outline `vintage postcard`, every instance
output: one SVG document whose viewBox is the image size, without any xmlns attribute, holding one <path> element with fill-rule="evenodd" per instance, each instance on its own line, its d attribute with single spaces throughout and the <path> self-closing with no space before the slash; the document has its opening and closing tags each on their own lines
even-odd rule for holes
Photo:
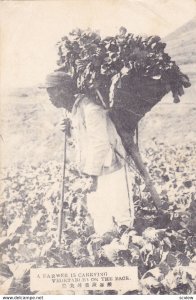
<svg viewBox="0 0 196 300">
<path fill-rule="evenodd" d="M 0 151 L 0 295 L 33 295 L 41 299 L 41 295 L 185 295 L 190 296 L 195 294 L 196 280 L 195 232 L 196 224 L 196 134 L 196 2 L 192 0 L 82 0 L 30 1 L 0 1 Z"/>
</svg>

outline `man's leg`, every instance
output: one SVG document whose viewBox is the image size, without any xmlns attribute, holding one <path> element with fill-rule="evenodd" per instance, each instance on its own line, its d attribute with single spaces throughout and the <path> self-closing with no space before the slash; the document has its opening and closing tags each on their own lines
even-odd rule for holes
<svg viewBox="0 0 196 300">
<path fill-rule="evenodd" d="M 132 217 L 133 219 L 134 213 L 131 209 L 133 210 L 133 205 L 130 205 L 132 200 L 133 194 L 132 196 L 132 191 L 130 188 L 130 184 L 129 179 L 125 171 L 125 168 L 121 168 L 121 169 L 113 173 L 113 204 L 112 202 L 113 207 L 112 209 L 113 215 L 118 225 L 125 225 L 129 227 L 129 228 L 132 226 L 133 222 Z"/>
<path fill-rule="evenodd" d="M 109 197 L 110 191 L 110 187 L 107 183 L 108 178 L 104 178 L 107 176 L 99 176 L 98 179 L 96 192 L 89 193 L 87 196 L 87 204 L 88 210 L 94 222 L 94 227 L 97 234 L 102 235 L 106 232 L 113 230 L 113 223 L 111 210 L 110 195 Z"/>
</svg>

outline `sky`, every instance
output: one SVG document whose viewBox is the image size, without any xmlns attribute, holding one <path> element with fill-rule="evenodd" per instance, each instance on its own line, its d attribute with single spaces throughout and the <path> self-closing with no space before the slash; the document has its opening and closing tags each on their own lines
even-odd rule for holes
<svg viewBox="0 0 196 300">
<path fill-rule="evenodd" d="M 0 1 L 0 40 L 1 44 L 0 53 L 0 69 L 1 89 L 9 89 L 17 87 L 21 87 L 32 86 L 43 82 L 48 72 L 56 68 L 57 52 L 55 46 L 59 39 L 74 28 L 78 27 L 84 29 L 88 27 L 99 30 L 103 36 L 117 33 L 120 26 L 124 26 L 131 32 L 138 34 L 157 34 L 163 37 L 170 33 L 190 20 L 196 15 L 196 0 L 190 0 L 183 1 L 179 0 L 65 0 L 47 1 L 43 0 L 39 1 Z"/>
</svg>

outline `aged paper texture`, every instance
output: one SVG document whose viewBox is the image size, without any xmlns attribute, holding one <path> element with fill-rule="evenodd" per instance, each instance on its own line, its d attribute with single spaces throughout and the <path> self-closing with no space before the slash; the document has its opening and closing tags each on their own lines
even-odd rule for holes
<svg viewBox="0 0 196 300">
<path fill-rule="evenodd" d="M 89 0 L 31 1 L 0 1 L 0 187 L 1 191 L 0 214 L 0 294 L 10 295 L 87 294 L 160 295 L 190 295 L 195 293 L 195 247 L 196 207 L 195 200 L 196 180 L 195 176 L 196 124 L 195 112 L 196 70 L 196 1 L 160 0 Z M 67 114 L 62 100 L 55 102 L 55 97 L 62 95 L 55 76 L 65 74 L 72 83 L 76 90 L 70 88 L 71 82 L 68 86 L 77 101 Z M 102 74 L 106 78 L 104 88 L 110 86 L 109 101 L 101 88 Z M 130 128 L 132 143 L 128 144 L 128 131 L 122 133 L 120 125 Z M 75 161 L 79 152 L 81 160 L 82 172 Z M 58 72 L 49 77 L 46 83 L 46 76 L 58 68 Z M 135 96 L 128 98 L 133 91 Z"/>
</svg>

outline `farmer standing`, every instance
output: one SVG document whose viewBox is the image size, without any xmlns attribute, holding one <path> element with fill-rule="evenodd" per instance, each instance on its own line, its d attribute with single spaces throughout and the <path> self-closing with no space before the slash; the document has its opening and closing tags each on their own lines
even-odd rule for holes
<svg viewBox="0 0 196 300">
<path fill-rule="evenodd" d="M 81 172 L 93 177 L 95 190 L 87 195 L 87 204 L 88 210 L 94 222 L 94 227 L 97 234 L 101 235 L 114 229 L 114 224 L 121 226 L 130 227 L 132 223 L 130 211 L 130 192 L 127 185 L 127 180 L 125 172 L 125 161 L 126 153 L 115 127 L 108 114 L 108 111 L 105 109 L 91 97 L 81 94 L 77 95 L 74 99 L 70 91 L 72 82 L 68 75 L 60 71 L 56 71 L 48 76 L 46 86 L 50 99 L 55 106 L 59 107 L 63 107 L 72 112 L 72 117 L 74 129 L 74 136 L 76 140 L 76 157 L 78 166 Z"/>
</svg>

